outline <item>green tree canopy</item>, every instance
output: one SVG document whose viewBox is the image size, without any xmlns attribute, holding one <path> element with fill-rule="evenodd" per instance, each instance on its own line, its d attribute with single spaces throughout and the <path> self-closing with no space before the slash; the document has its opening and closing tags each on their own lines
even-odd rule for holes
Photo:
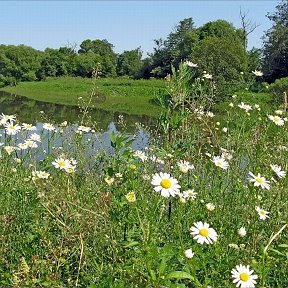
<svg viewBox="0 0 288 288">
<path fill-rule="evenodd" d="M 288 0 L 283 0 L 280 4 L 276 6 L 276 12 L 266 15 L 273 22 L 273 26 L 267 32 L 263 39 L 264 41 L 264 45 L 262 63 L 265 80 L 268 82 L 272 82 L 276 79 L 288 76 Z"/>
</svg>

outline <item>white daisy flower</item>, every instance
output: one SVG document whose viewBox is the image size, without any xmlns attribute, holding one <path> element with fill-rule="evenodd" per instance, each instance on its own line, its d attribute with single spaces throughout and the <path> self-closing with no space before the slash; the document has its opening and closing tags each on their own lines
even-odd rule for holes
<svg viewBox="0 0 288 288">
<path fill-rule="evenodd" d="M 30 139 L 24 141 L 24 145 L 25 145 L 29 148 L 37 148 L 38 146 L 36 142 L 32 140 L 28 140 Z"/>
<path fill-rule="evenodd" d="M 212 79 L 212 75 L 208 73 L 204 73 L 202 77 L 208 79 Z"/>
<path fill-rule="evenodd" d="M 239 108 L 243 109 L 247 112 L 251 111 L 252 110 L 252 106 L 248 105 L 249 104 L 244 104 L 242 101 L 241 104 L 238 105 Z"/>
<path fill-rule="evenodd" d="M 55 126 L 49 123 L 44 123 L 43 125 L 43 129 L 50 131 L 54 131 L 56 129 Z"/>
<path fill-rule="evenodd" d="M 50 177 L 50 173 L 45 171 L 39 171 L 35 170 L 37 171 L 32 171 L 32 176 L 35 178 L 44 179 L 48 179 Z"/>
<path fill-rule="evenodd" d="M 280 115 L 284 114 L 283 113 L 283 111 L 281 110 L 277 110 L 276 109 L 275 114 Z"/>
<path fill-rule="evenodd" d="M 269 190 L 270 189 L 270 185 L 268 184 L 271 183 L 264 178 L 266 177 L 261 177 L 260 173 L 259 175 L 259 172 L 257 176 L 253 174 L 253 173 L 249 171 L 249 175 L 252 177 L 247 179 L 249 180 L 247 181 L 252 182 L 253 182 L 256 187 L 260 186 L 261 188 Z"/>
<path fill-rule="evenodd" d="M 192 250 L 191 248 L 184 251 L 184 253 L 185 257 L 189 259 L 193 258 L 194 254 L 195 254 Z"/>
<path fill-rule="evenodd" d="M 212 211 L 215 210 L 215 205 L 212 203 L 208 203 L 205 205 L 208 211 Z"/>
<path fill-rule="evenodd" d="M 263 72 L 258 70 L 255 70 L 251 72 L 256 76 L 259 77 L 263 76 Z"/>
<path fill-rule="evenodd" d="M 16 120 L 16 116 L 14 115 L 6 115 L 2 113 L 0 116 L 0 125 L 2 125 L 9 121 L 10 122 L 12 122 Z"/>
<path fill-rule="evenodd" d="M 199 222 L 195 222 L 193 226 L 190 228 L 190 234 L 194 236 L 193 239 L 195 239 L 198 243 L 202 245 L 205 241 L 206 244 L 213 244 L 213 242 L 217 241 L 217 238 L 218 236 L 216 232 L 213 228 L 209 227 L 209 224 L 207 223 L 202 223 L 201 221 Z"/>
<path fill-rule="evenodd" d="M 270 212 L 266 211 L 258 206 L 256 207 L 255 208 L 259 215 L 260 220 L 265 220 L 270 217 L 268 215 L 269 213 Z"/>
<path fill-rule="evenodd" d="M 23 123 L 22 125 L 22 129 L 24 130 L 31 131 L 35 131 L 37 129 L 35 125 L 34 127 L 32 124 Z"/>
<path fill-rule="evenodd" d="M 187 161 L 180 160 L 177 164 L 179 168 L 179 169 L 182 173 L 186 173 L 190 170 L 193 170 L 194 168 L 194 166 L 192 165 Z"/>
<path fill-rule="evenodd" d="M 283 126 L 284 124 L 284 120 L 280 117 L 278 116 L 268 115 L 268 118 L 278 126 Z"/>
<path fill-rule="evenodd" d="M 170 176 L 170 174 L 161 172 L 158 174 L 159 173 L 154 174 L 152 179 L 151 184 L 155 186 L 154 189 L 156 192 L 160 192 L 160 193 L 163 197 L 167 197 L 171 196 L 174 197 L 179 194 L 179 190 L 181 187 L 176 179 Z"/>
<path fill-rule="evenodd" d="M 90 127 L 82 126 L 82 125 L 78 127 L 78 131 L 85 132 L 87 133 L 91 131 L 91 128 Z"/>
<path fill-rule="evenodd" d="M 145 153 L 145 152 L 138 150 L 136 150 L 133 154 L 133 155 L 135 158 L 139 158 L 142 162 L 146 161 L 148 158 Z"/>
<path fill-rule="evenodd" d="M 183 198 L 188 199 L 190 199 L 195 200 L 196 196 L 198 193 L 193 190 L 195 189 L 190 189 L 183 191 Z"/>
<path fill-rule="evenodd" d="M 241 237 L 242 237 L 246 236 L 246 232 L 247 234 L 245 227 L 241 227 L 238 231 L 238 235 Z"/>
<path fill-rule="evenodd" d="M 55 168 L 62 170 L 64 170 L 68 169 L 71 165 L 71 163 L 69 159 L 65 159 L 60 157 L 60 158 L 55 159 L 52 163 L 53 164 Z"/>
<path fill-rule="evenodd" d="M 281 166 L 276 165 L 272 164 L 270 166 L 271 168 L 276 174 L 279 178 L 284 178 L 286 176 L 286 172 L 284 171 L 282 171 Z"/>
<path fill-rule="evenodd" d="M 34 133 L 30 135 L 29 140 L 32 140 L 36 142 L 41 142 L 41 140 L 40 135 L 39 135 L 35 133 Z"/>
<path fill-rule="evenodd" d="M 194 68 L 198 67 L 198 64 L 194 63 L 190 61 L 186 61 L 183 63 L 190 67 Z"/>
<path fill-rule="evenodd" d="M 12 122 L 8 122 L 4 124 L 5 130 L 5 132 L 9 135 L 15 135 L 21 130 L 21 126 L 17 125 L 19 124 L 15 124 Z"/>
<path fill-rule="evenodd" d="M 14 146 L 4 146 L 3 149 L 8 153 L 6 154 L 11 155 L 12 152 L 18 150 L 19 150 L 19 148 Z"/>
<path fill-rule="evenodd" d="M 232 269 L 231 274 L 232 272 L 233 283 L 236 284 L 236 287 L 245 288 L 254 288 L 256 283 L 256 281 L 255 281 L 258 277 L 257 275 L 253 275 L 254 270 L 250 270 L 249 265 L 245 266 L 241 264 L 239 265 L 237 265 L 235 269 Z"/>
<path fill-rule="evenodd" d="M 223 158 L 220 156 L 214 156 L 211 161 L 218 167 L 220 167 L 222 169 L 226 170 L 229 166 L 228 162 Z"/>
</svg>

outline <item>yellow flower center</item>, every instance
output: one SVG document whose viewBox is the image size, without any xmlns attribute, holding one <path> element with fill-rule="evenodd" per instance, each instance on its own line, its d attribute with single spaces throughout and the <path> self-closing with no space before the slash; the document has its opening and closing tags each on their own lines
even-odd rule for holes
<svg viewBox="0 0 288 288">
<path fill-rule="evenodd" d="M 280 118 L 276 116 L 275 115 L 274 120 L 275 122 L 279 122 L 280 120 Z"/>
<path fill-rule="evenodd" d="M 59 161 L 58 164 L 60 167 L 64 167 L 65 165 L 65 161 Z"/>
<path fill-rule="evenodd" d="M 248 273 L 244 272 L 240 274 L 240 280 L 245 281 L 243 282 L 247 282 L 248 281 L 250 277 Z"/>
<path fill-rule="evenodd" d="M 255 180 L 257 182 L 260 184 L 263 184 L 264 182 L 264 180 L 260 177 L 256 177 Z"/>
<path fill-rule="evenodd" d="M 199 234 L 204 237 L 206 237 L 210 234 L 209 233 L 208 229 L 204 228 L 203 228 L 199 230 Z"/>
<path fill-rule="evenodd" d="M 266 215 L 266 214 L 264 210 L 260 210 L 259 213 L 261 215 Z"/>
<path fill-rule="evenodd" d="M 168 179 L 163 179 L 160 183 L 161 186 L 166 189 L 170 188 L 172 185 L 171 181 Z"/>
<path fill-rule="evenodd" d="M 220 160 L 216 162 L 216 166 L 221 167 L 222 165 L 222 160 L 221 162 Z"/>
</svg>

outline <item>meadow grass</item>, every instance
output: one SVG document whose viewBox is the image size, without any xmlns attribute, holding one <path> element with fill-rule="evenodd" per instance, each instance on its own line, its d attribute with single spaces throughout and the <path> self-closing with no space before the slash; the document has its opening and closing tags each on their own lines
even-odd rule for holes
<svg viewBox="0 0 288 288">
<path fill-rule="evenodd" d="M 282 171 L 287 171 L 288 133 L 286 113 L 277 116 L 267 95 L 244 94 L 219 105 L 221 116 L 208 114 L 200 108 L 192 113 L 187 120 L 188 130 L 174 130 L 168 143 L 165 135 L 151 131 L 150 146 L 142 151 L 130 150 L 131 138 L 118 132 L 110 134 L 111 146 L 109 151 L 94 149 L 99 137 L 93 130 L 98 130 L 90 123 L 85 123 L 85 127 L 46 126 L 37 132 L 41 139 L 34 148 L 28 142 L 19 150 L 11 147 L 19 147 L 20 135 L 28 140 L 34 132 L 22 129 L 14 135 L 9 135 L 19 127 L 11 127 L 2 120 L 7 136 L 2 135 L 0 167 L 1 238 L 0 281 L 1 287 L 175 287 L 224 288 L 236 287 L 230 273 L 238 264 L 249 265 L 257 277 L 255 287 L 288 287 L 288 259 L 288 209 L 287 179 Z M 191 228 L 199 221 L 209 224 L 213 230 L 195 230 L 203 239 L 211 242 L 200 244 L 191 233 Z M 164 182 L 159 182 L 160 172 L 166 173 Z M 262 103 L 254 100 L 258 97 L 267 99 Z M 281 173 L 276 168 L 272 164 L 280 166 Z M 181 187 L 178 192 L 177 184 L 175 178 Z"/>
<path fill-rule="evenodd" d="M 122 78 L 110 79 L 105 78 L 93 79 L 74 77 L 64 77 L 62 78 L 49 78 L 45 81 L 33 82 L 22 82 L 14 87 L 6 87 L 1 90 L 30 98 L 36 100 L 60 104 L 71 105 L 86 104 L 90 97 L 93 89 L 95 94 L 88 106 L 102 109 L 108 111 L 115 111 L 124 113 L 141 115 L 156 116 L 160 113 L 160 107 L 155 103 L 156 95 L 166 93 L 165 84 L 163 80 L 135 80 Z"/>
</svg>

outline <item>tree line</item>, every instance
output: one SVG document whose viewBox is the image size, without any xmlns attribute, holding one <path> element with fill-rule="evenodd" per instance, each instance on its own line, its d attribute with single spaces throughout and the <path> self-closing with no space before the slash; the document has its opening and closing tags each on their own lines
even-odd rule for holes
<svg viewBox="0 0 288 288">
<path fill-rule="evenodd" d="M 211 21 L 197 28 L 192 17 L 181 20 L 165 39 L 154 40 L 155 44 L 154 51 L 143 60 L 141 47 L 118 54 L 114 52 L 114 46 L 105 39 L 87 39 L 82 42 L 78 50 L 72 46 L 61 47 L 57 49 L 48 48 L 43 52 L 24 45 L 0 45 L 0 86 L 15 85 L 20 81 L 28 81 L 43 80 L 48 77 L 74 76 L 87 77 L 92 77 L 95 68 L 101 77 L 107 77 L 126 76 L 138 79 L 142 78 L 147 79 L 152 77 L 163 78 L 170 74 L 172 66 L 177 68 L 182 61 L 190 60 L 202 69 L 213 75 L 213 79 L 223 84 L 239 83 L 249 76 L 253 70 L 262 70 L 264 74 L 263 79 L 270 83 L 279 78 L 288 76 L 288 0 L 284 0 L 276 6 L 276 12 L 267 15 L 274 25 L 268 30 L 263 38 L 263 49 L 255 49 L 247 50 L 247 37 L 255 28 L 247 19 L 245 14 L 241 14 L 242 27 L 236 28 L 230 23 L 224 20 Z"/>
</svg>

